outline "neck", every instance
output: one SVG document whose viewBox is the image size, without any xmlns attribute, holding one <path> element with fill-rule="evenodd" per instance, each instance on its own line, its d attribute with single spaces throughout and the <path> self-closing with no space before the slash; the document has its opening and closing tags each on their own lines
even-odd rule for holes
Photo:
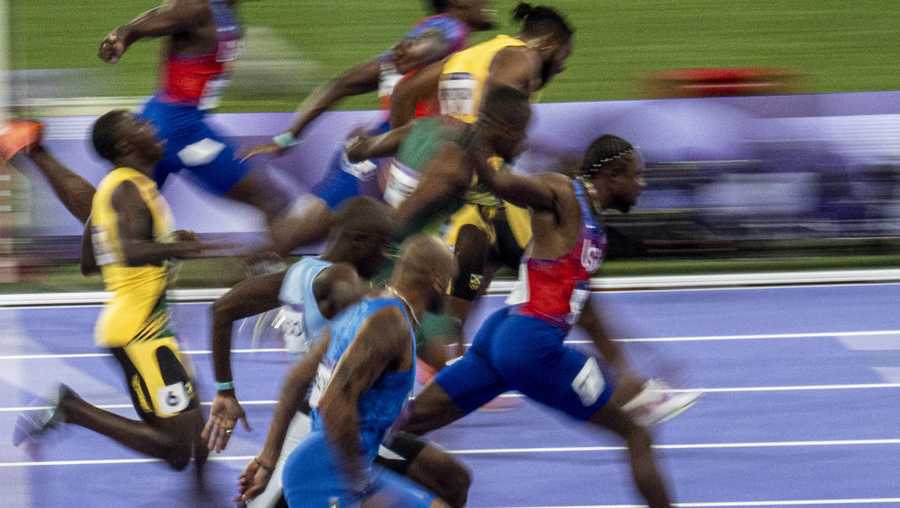
<svg viewBox="0 0 900 508">
<path fill-rule="evenodd" d="M 611 195 L 605 187 L 595 185 L 588 177 L 583 176 L 579 176 L 578 179 L 584 186 L 595 214 L 600 215 L 604 209 L 609 208 L 611 199 Z"/>
<path fill-rule="evenodd" d="M 393 289 L 399 297 L 401 297 L 410 308 L 413 314 L 413 320 L 418 321 L 425 311 L 427 299 L 426 292 L 418 288 L 422 285 L 415 285 L 402 280 L 398 281 L 394 280 L 389 287 Z"/>
<path fill-rule="evenodd" d="M 117 167 L 126 167 L 134 169 L 149 177 L 153 175 L 156 162 L 147 161 L 139 157 L 131 156 L 127 156 L 113 161 L 113 164 Z"/>
</svg>

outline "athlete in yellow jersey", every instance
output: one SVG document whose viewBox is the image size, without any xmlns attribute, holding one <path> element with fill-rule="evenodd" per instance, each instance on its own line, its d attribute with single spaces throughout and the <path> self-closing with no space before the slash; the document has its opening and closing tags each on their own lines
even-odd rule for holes
<svg viewBox="0 0 900 508">
<path fill-rule="evenodd" d="M 470 123 L 475 121 L 487 89 L 496 86 L 508 86 L 530 95 L 544 87 L 554 76 L 562 71 L 573 46 L 573 31 L 565 19 L 553 8 L 520 3 L 514 11 L 514 19 L 522 22 L 521 32 L 515 37 L 502 35 L 452 55 L 446 60 L 428 67 L 397 85 L 392 100 L 391 122 L 394 127 L 403 125 L 413 118 L 416 102 L 437 95 L 442 113 Z M 487 265 L 504 265 L 517 268 L 525 247 L 531 240 L 530 218 L 527 210 L 503 202 L 488 192 L 475 186 L 467 195 L 468 204 L 451 217 L 444 238 L 455 250 L 459 266 L 459 276 L 453 285 L 451 311 L 463 320 L 476 297 L 488 286 L 491 273 Z"/>
<path fill-rule="evenodd" d="M 124 111 L 112 111 L 96 121 L 92 135 L 95 150 L 116 167 L 100 183 L 91 198 L 91 213 L 82 243 L 82 271 L 86 274 L 101 271 L 107 290 L 114 294 L 96 323 L 96 341 L 99 346 L 108 349 L 120 363 L 135 408 L 143 422 L 126 419 L 87 403 L 68 387 L 60 385 L 58 401 L 52 409 L 19 418 L 13 442 L 18 444 L 28 438 L 35 438 L 61 423 L 72 423 L 101 433 L 132 449 L 164 460 L 175 469 L 185 469 L 193 455 L 199 467 L 205 460 L 208 452 L 200 434 L 204 423 L 192 377 L 169 326 L 169 315 L 165 296 L 169 275 L 168 260 L 198 253 L 206 248 L 188 233 L 172 231 L 171 213 L 150 174 L 164 151 L 151 125 Z M 37 139 L 32 159 L 58 174 L 73 173 L 45 152 Z M 85 182 L 85 190 L 78 199 L 89 198 Z"/>
</svg>

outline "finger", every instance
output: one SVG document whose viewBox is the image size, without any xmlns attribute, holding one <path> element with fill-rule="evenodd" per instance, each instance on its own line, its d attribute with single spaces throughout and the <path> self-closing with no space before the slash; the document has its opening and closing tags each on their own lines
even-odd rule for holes
<svg viewBox="0 0 900 508">
<path fill-rule="evenodd" d="M 214 446 L 217 439 L 218 433 L 220 432 L 220 428 L 218 424 L 214 424 L 207 443 L 208 449 L 214 452 Z"/>
<path fill-rule="evenodd" d="M 245 414 L 240 417 L 240 421 L 242 422 L 244 429 L 248 432 L 252 432 L 252 430 L 251 426 L 250 426 Z"/>
<path fill-rule="evenodd" d="M 214 425 L 211 414 L 211 419 L 207 421 L 201 433 L 201 439 L 208 442 L 211 433 Z"/>
</svg>

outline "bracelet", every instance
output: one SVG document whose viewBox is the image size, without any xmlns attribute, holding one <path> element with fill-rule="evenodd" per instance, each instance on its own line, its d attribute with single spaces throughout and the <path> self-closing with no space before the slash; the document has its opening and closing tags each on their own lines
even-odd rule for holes
<svg viewBox="0 0 900 508">
<path fill-rule="evenodd" d="M 272 138 L 273 143 L 281 148 L 287 148 L 295 146 L 300 143 L 298 141 L 291 131 L 286 131 L 277 135 Z"/>
<path fill-rule="evenodd" d="M 219 382 L 218 381 L 215 383 L 216 391 L 220 392 L 234 389 L 234 385 L 233 381 Z"/>
<path fill-rule="evenodd" d="M 274 472 L 274 467 L 271 467 L 265 464 L 256 457 L 254 457 L 253 461 L 261 468 L 268 471 L 270 473 Z"/>
</svg>

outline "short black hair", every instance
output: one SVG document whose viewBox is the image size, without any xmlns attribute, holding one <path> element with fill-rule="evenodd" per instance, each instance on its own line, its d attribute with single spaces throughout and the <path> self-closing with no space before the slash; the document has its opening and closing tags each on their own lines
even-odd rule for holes
<svg viewBox="0 0 900 508">
<path fill-rule="evenodd" d="M 615 173 L 617 173 L 626 167 L 625 163 L 631 154 L 633 154 L 635 149 L 632 144 L 620 137 L 608 134 L 604 134 L 593 141 L 587 150 L 582 163 L 582 174 L 594 174 L 602 170 L 610 170 Z"/>
<path fill-rule="evenodd" d="M 375 235 L 386 238 L 390 238 L 396 233 L 397 227 L 392 215 L 389 205 L 369 197 L 364 196 L 353 198 L 342 204 L 337 213 L 335 225 L 335 234 L 350 234 L 361 233 Z"/>
<path fill-rule="evenodd" d="M 530 114 L 529 96 L 517 89 L 506 85 L 497 85 L 490 87 L 481 107 L 483 114 L 496 120 L 506 125 L 520 125 L 528 121 Z"/>
<path fill-rule="evenodd" d="M 561 42 L 567 42 L 574 35 L 574 30 L 568 22 L 559 11 L 551 7 L 545 6 L 533 6 L 525 2 L 520 2 L 515 8 L 513 12 L 513 20 L 521 22 L 522 26 L 521 33 L 525 35 L 537 37 L 548 35 L 553 35 Z"/>
<path fill-rule="evenodd" d="M 130 114 L 128 111 L 119 109 L 111 111 L 98 118 L 94 124 L 92 132 L 92 141 L 94 149 L 100 157 L 112 162 L 118 159 L 121 155 L 118 151 L 117 145 L 120 140 L 119 125 Z"/>
<path fill-rule="evenodd" d="M 447 10 L 449 6 L 450 0 L 428 0 L 426 2 L 431 9 L 434 14 L 439 14 L 443 13 Z"/>
</svg>

